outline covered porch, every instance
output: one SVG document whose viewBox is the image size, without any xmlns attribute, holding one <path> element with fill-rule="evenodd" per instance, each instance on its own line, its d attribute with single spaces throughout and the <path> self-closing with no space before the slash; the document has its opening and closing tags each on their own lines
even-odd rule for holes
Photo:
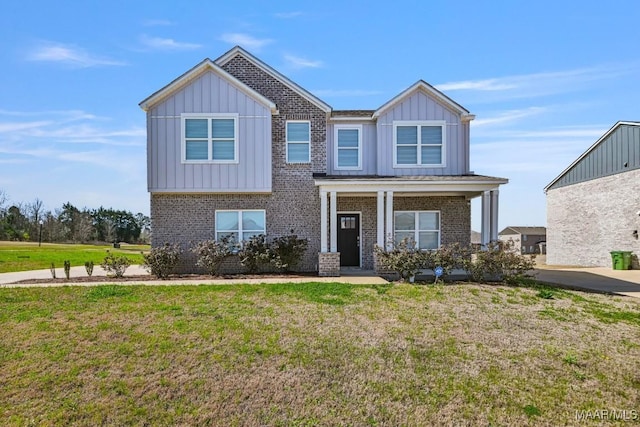
<svg viewBox="0 0 640 427">
<path fill-rule="evenodd" d="M 443 244 L 456 242 L 469 243 L 470 235 L 470 200 L 482 196 L 482 222 L 481 239 L 483 245 L 498 239 L 498 217 L 499 185 L 507 183 L 507 179 L 475 175 L 459 176 L 377 177 L 360 178 L 348 177 L 323 177 L 315 179 L 315 185 L 319 188 L 320 206 L 320 250 L 318 264 L 319 276 L 339 276 L 341 267 L 375 269 L 373 246 L 389 247 L 396 232 L 405 234 L 414 232 L 419 246 L 425 249 L 435 248 Z M 399 225 L 408 221 L 410 225 L 415 214 L 415 226 Z"/>
</svg>

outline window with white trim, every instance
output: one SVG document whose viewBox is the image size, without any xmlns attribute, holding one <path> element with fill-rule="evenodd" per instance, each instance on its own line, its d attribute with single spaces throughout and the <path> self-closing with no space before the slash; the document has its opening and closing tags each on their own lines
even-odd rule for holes
<svg viewBox="0 0 640 427">
<path fill-rule="evenodd" d="M 393 125 L 394 167 L 423 167 L 427 166 L 432 167 L 441 167 L 445 165 L 446 129 L 446 121 L 394 121 Z"/>
<path fill-rule="evenodd" d="M 310 121 L 286 121 L 286 163 L 310 163 Z"/>
<path fill-rule="evenodd" d="M 219 241 L 224 238 L 229 238 L 234 242 L 239 242 L 248 241 L 251 237 L 266 233 L 266 227 L 265 210 L 215 210 L 215 239 Z"/>
<path fill-rule="evenodd" d="M 440 246 L 440 211 L 394 211 L 394 238 L 396 243 L 401 242 L 404 238 L 414 241 L 418 248 L 424 250 L 438 249 Z"/>
<path fill-rule="evenodd" d="M 356 125 L 335 125 L 334 140 L 335 147 L 334 151 L 335 163 L 335 169 L 345 169 L 358 170 L 362 169 L 361 163 L 362 153 L 362 126 Z"/>
<path fill-rule="evenodd" d="M 186 163 L 238 163 L 238 114 L 217 114 L 183 113 L 181 117 L 182 147 L 182 161 Z"/>
</svg>

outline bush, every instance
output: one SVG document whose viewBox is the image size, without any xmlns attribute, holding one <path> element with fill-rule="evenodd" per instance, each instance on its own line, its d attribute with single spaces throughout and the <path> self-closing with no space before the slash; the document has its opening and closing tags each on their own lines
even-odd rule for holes
<svg viewBox="0 0 640 427">
<path fill-rule="evenodd" d="M 510 284 L 514 284 L 527 277 L 531 277 L 529 272 L 534 269 L 535 263 L 535 258 L 522 255 L 514 249 L 515 244 L 512 240 L 507 242 L 493 242 L 488 244 L 486 249 L 478 252 L 474 261 L 468 261 L 466 268 L 472 280 L 479 282 L 492 281 L 503 281 Z"/>
<path fill-rule="evenodd" d="M 248 241 L 244 242 L 243 248 L 238 253 L 240 264 L 250 273 L 256 273 L 265 265 L 270 264 L 270 246 L 266 241 L 265 235 L 252 236 Z"/>
<path fill-rule="evenodd" d="M 123 277 L 126 270 L 130 265 L 130 260 L 126 257 L 122 255 L 117 256 L 107 251 L 108 255 L 106 256 L 101 264 L 101 266 L 109 275 L 113 275 L 118 278 Z"/>
<path fill-rule="evenodd" d="M 64 268 L 64 272 L 67 280 L 70 279 L 70 275 L 71 265 L 70 261 L 66 260 L 63 263 Z"/>
<path fill-rule="evenodd" d="M 160 279 L 167 279 L 178 263 L 183 250 L 176 244 L 165 243 L 164 246 L 152 248 L 148 253 L 143 255 L 143 265 L 148 272 Z"/>
<path fill-rule="evenodd" d="M 90 278 L 91 277 L 93 272 L 94 264 L 94 262 L 93 261 L 89 261 L 84 263 L 87 274 Z"/>
<path fill-rule="evenodd" d="M 442 267 L 443 273 L 442 275 L 443 279 L 448 276 L 449 276 L 453 269 L 460 268 L 466 268 L 466 260 L 471 259 L 471 248 L 458 243 L 454 243 L 441 246 L 441 247 L 435 250 L 424 252 L 425 263 L 424 263 L 422 268 L 434 270 L 437 266 Z"/>
<path fill-rule="evenodd" d="M 377 262 L 383 269 L 397 272 L 400 276 L 401 280 L 408 281 L 412 278 L 431 261 L 428 257 L 431 255 L 427 252 L 424 252 L 418 249 L 413 239 L 406 238 L 398 242 L 389 242 L 392 247 L 388 252 L 376 245 L 374 250 L 376 255 Z"/>
<path fill-rule="evenodd" d="M 308 246 L 308 239 L 300 238 L 291 231 L 292 234 L 276 238 L 269 244 L 267 253 L 269 254 L 270 263 L 279 270 L 284 271 L 292 271 L 300 262 Z"/>
<path fill-rule="evenodd" d="M 237 246 L 232 239 L 224 238 L 219 241 L 209 240 L 197 243 L 191 250 L 197 257 L 196 265 L 206 270 L 210 275 L 215 276 L 218 272 L 219 267 L 226 258 L 233 254 L 233 251 Z"/>
</svg>

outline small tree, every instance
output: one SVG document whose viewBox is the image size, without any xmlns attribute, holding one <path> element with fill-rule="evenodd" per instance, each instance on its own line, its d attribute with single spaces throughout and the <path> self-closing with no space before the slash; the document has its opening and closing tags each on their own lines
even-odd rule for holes
<svg viewBox="0 0 640 427">
<path fill-rule="evenodd" d="M 268 252 L 271 264 L 280 271 L 292 271 L 300 262 L 308 246 L 308 239 L 300 238 L 294 234 L 292 229 L 290 233 L 292 234 L 276 238 L 270 243 Z"/>
<path fill-rule="evenodd" d="M 262 266 L 269 264 L 270 260 L 270 248 L 264 235 L 260 234 L 261 235 L 252 236 L 249 240 L 245 242 L 242 248 L 238 253 L 240 264 L 244 266 L 249 273 L 255 273 L 259 271 Z"/>
<path fill-rule="evenodd" d="M 106 256 L 101 264 L 101 266 L 108 274 L 113 275 L 117 278 L 123 277 L 126 270 L 130 265 L 130 260 L 126 256 L 120 255 L 115 255 L 107 251 L 108 255 Z"/>
<path fill-rule="evenodd" d="M 197 257 L 196 265 L 206 270 L 210 275 L 214 276 L 216 275 L 221 264 L 226 258 L 233 254 L 233 251 L 237 246 L 232 239 L 225 237 L 218 241 L 212 240 L 207 240 L 196 244 L 191 250 Z"/>
<path fill-rule="evenodd" d="M 162 246 L 153 248 L 148 253 L 143 255 L 143 265 L 148 272 L 161 279 L 167 279 L 178 263 L 182 252 L 181 247 L 177 244 L 166 243 Z"/>
</svg>

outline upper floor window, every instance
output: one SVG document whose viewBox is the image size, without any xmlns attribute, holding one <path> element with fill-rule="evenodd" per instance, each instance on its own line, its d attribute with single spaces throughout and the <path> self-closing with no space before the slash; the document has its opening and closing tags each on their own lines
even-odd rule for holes
<svg viewBox="0 0 640 427">
<path fill-rule="evenodd" d="M 187 113 L 182 115 L 182 161 L 189 163 L 238 163 L 238 114 L 215 114 Z"/>
<path fill-rule="evenodd" d="M 399 242 L 406 238 L 414 242 L 418 248 L 423 250 L 438 249 L 440 245 L 440 211 L 394 211 L 394 233 L 395 241 Z"/>
<path fill-rule="evenodd" d="M 286 159 L 287 163 L 310 163 L 310 121 L 286 121 Z"/>
<path fill-rule="evenodd" d="M 414 167 L 418 166 L 441 167 L 445 165 L 446 126 L 446 121 L 397 121 L 393 123 L 394 167 Z"/>
<path fill-rule="evenodd" d="M 334 141 L 335 145 L 334 156 L 336 169 L 349 169 L 358 170 L 362 169 L 361 163 L 362 151 L 362 127 L 357 125 L 336 125 Z"/>
</svg>

